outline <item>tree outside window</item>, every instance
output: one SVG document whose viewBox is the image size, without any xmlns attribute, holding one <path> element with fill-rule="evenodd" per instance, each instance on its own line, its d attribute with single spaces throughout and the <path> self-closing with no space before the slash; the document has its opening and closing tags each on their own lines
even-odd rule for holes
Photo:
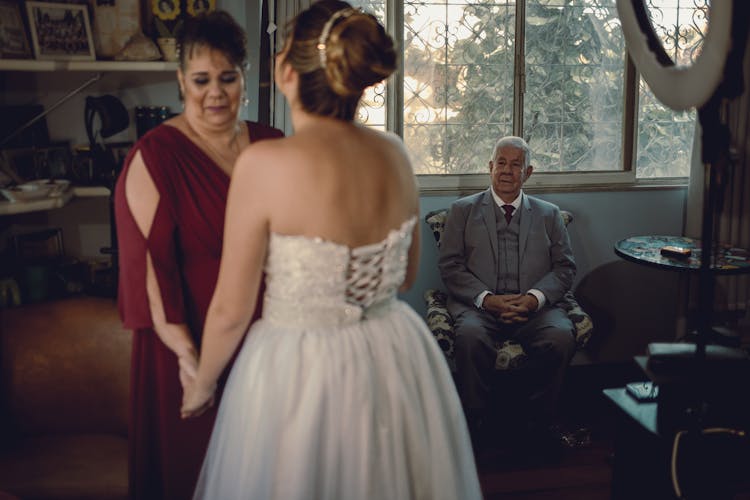
<svg viewBox="0 0 750 500">
<path fill-rule="evenodd" d="M 626 50 L 614 0 L 530 0 L 519 4 L 513 1 L 456 0 L 402 1 L 360 1 L 359 6 L 385 20 L 387 9 L 396 9 L 403 24 L 403 82 L 401 115 L 404 141 L 411 155 L 417 174 L 459 174 L 486 173 L 488 159 L 497 138 L 509 134 L 522 135 L 529 143 L 534 156 L 535 172 L 566 173 L 625 171 L 635 168 L 636 177 L 644 179 L 688 176 L 692 146 L 695 112 L 675 112 L 660 104 L 641 80 L 626 80 Z M 677 64 L 690 64 L 698 56 L 707 23 L 707 0 L 648 0 L 652 21 L 668 52 Z M 388 93 L 383 83 L 368 90 L 357 117 L 365 124 L 385 130 Z M 625 148 L 634 149 L 634 165 L 623 165 Z M 635 102 L 633 113 L 626 113 L 625 102 Z M 638 96 L 626 101 L 628 93 Z"/>
</svg>

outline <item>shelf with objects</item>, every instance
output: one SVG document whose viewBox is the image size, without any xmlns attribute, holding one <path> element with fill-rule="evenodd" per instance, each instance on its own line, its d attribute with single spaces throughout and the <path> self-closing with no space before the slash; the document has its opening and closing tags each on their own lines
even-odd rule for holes
<svg viewBox="0 0 750 500">
<path fill-rule="evenodd" d="M 69 153 L 63 153 L 59 144 L 50 145 L 45 118 L 59 107 L 105 78 L 116 88 L 122 88 L 117 82 L 126 72 L 151 82 L 150 75 L 173 73 L 179 64 L 173 61 L 58 60 L 0 59 L 0 75 L 7 77 L 13 74 L 31 74 L 43 72 L 82 74 L 85 79 L 73 78 L 75 86 L 50 105 L 3 106 L 6 112 L 0 128 L 0 216 L 56 209 L 64 206 L 75 197 L 109 197 L 116 174 L 114 164 L 121 164 L 132 142 L 94 145 L 91 129 L 94 115 L 100 122 L 104 138 L 120 131 L 111 130 L 111 120 L 116 119 L 124 123 L 120 130 L 127 129 L 128 113 L 116 97 L 109 95 L 85 97 L 88 144 L 70 149 Z M 168 106 L 135 106 L 134 115 L 138 137 L 171 116 Z M 14 175 L 14 162 L 37 164 L 42 156 L 54 155 L 67 157 L 57 161 L 69 164 L 65 167 L 46 169 L 47 175 L 40 175 L 40 168 L 25 168 L 21 175 Z M 70 188 L 47 189 L 59 182 L 70 182 Z M 115 118 L 111 116 L 114 109 L 120 115 Z M 49 185 L 42 180 L 49 176 Z"/>
<path fill-rule="evenodd" d="M 60 297 L 68 293 L 84 293 L 103 296 L 114 296 L 116 288 L 117 255 L 111 196 L 120 167 L 132 144 L 131 115 L 119 98 L 110 94 L 101 94 L 101 87 L 90 96 L 80 92 L 101 79 L 102 74 L 97 74 L 80 85 L 45 106 L 38 104 L 13 107 L 27 114 L 14 116 L 5 115 L 0 136 L 0 237 L 5 246 L 0 251 L 4 255 L 5 265 L 0 266 L 0 282 L 8 282 L 11 290 L 16 288 L 20 293 L 1 294 L 0 308 L 29 301 Z M 72 243 L 72 253 L 67 248 L 46 257 L 31 259 L 21 251 L 23 247 L 12 242 L 28 236 L 33 242 L 36 235 L 42 235 L 41 246 L 47 246 L 46 231 L 64 229 L 65 241 Z M 17 71 L 35 71 L 29 68 L 69 67 L 87 71 L 117 66 L 124 71 L 140 71 L 145 63 L 55 63 L 50 67 L 44 60 L 17 67 Z M 136 131 L 139 136 L 168 117 L 168 108 L 164 106 L 136 106 L 132 112 L 136 119 Z M 57 127 L 48 130 L 48 115 L 74 96 L 83 103 L 83 113 L 56 113 L 66 128 Z M 143 124 L 140 109 L 152 110 L 154 117 L 147 123 Z M 73 130 L 81 121 L 85 130 L 86 142 L 82 144 L 80 131 Z M 110 81 L 115 81 L 120 73 L 108 73 Z M 157 63 L 153 68 L 164 69 L 166 63 Z M 29 277 L 35 273 L 42 277 L 36 280 Z M 71 101 L 77 109 L 81 104 Z"/>
<path fill-rule="evenodd" d="M 50 72 L 57 71 L 104 72 L 171 72 L 177 70 L 178 62 L 158 61 L 63 61 L 19 59 L 0 59 L 0 71 Z"/>
<path fill-rule="evenodd" d="M 17 114 L 4 113 L 0 130 L 0 255 L 0 282 L 19 293 L 5 292 L 0 286 L 0 309 L 28 301 L 53 299 L 76 293 L 115 297 L 118 267 L 116 233 L 114 225 L 112 194 L 116 179 L 135 138 L 139 137 L 171 116 L 169 105 L 152 105 L 164 101 L 174 107 L 174 77 L 152 71 L 141 72 L 142 64 L 112 63 L 104 64 L 121 65 L 122 71 L 95 74 L 55 71 L 53 75 L 69 74 L 68 82 L 61 78 L 50 79 L 45 73 L 14 71 L 14 75 L 39 75 L 37 91 L 25 91 L 25 106 L 10 106 Z M 20 246 L 12 243 L 18 238 L 31 234 L 45 235 L 48 229 L 61 229 L 66 243 L 62 258 L 57 253 L 45 258 L 43 263 L 33 262 L 19 252 Z M 83 70 L 104 68 L 101 63 L 74 66 L 70 66 Z M 20 95 L 18 82 L 7 88 Z M 44 94 L 47 88 L 54 88 L 58 95 Z M 153 67 L 170 69 L 164 62 Z M 105 75 L 106 83 L 95 85 Z M 121 99 L 129 103 L 129 110 Z"/>
<path fill-rule="evenodd" d="M 0 216 L 11 215 L 56 209 L 61 208 L 68 204 L 73 198 L 78 197 L 86 198 L 91 197 L 106 197 L 110 195 L 110 189 L 104 186 L 68 186 L 58 193 L 51 192 L 45 188 L 43 183 L 39 189 L 42 195 L 32 199 L 15 199 L 12 201 L 7 198 L 0 200 Z M 4 187 L 1 191 L 8 191 Z"/>
<path fill-rule="evenodd" d="M 112 95 L 88 96 L 85 100 L 84 118 L 88 145 L 76 147 L 72 152 L 67 144 L 51 145 L 44 120 L 47 115 L 81 89 L 76 89 L 46 109 L 39 108 L 34 116 L 9 130 L 3 127 L 5 133 L 0 140 L 0 215 L 4 215 L 60 208 L 65 205 L 74 197 L 110 196 L 118 168 L 130 145 L 123 149 L 101 144 L 101 140 L 127 129 L 129 125 L 129 115 L 121 101 Z M 95 131 L 95 117 L 98 126 Z"/>
<path fill-rule="evenodd" d="M 142 72 L 149 71 L 173 71 L 177 66 L 173 51 L 165 52 L 159 39 L 163 34 L 157 32 L 153 14 L 160 14 L 159 9 L 152 13 L 145 2 L 113 2 L 96 2 L 89 7 L 78 5 L 74 2 L 61 3 L 19 2 L 5 2 L 0 8 L 5 21 L 3 42 L 0 46 L 0 71 L 89 71 L 93 72 L 120 71 Z M 171 27 L 171 41 L 179 21 L 176 15 L 170 15 L 166 24 L 160 20 L 165 29 Z"/>
<path fill-rule="evenodd" d="M 6 275 L 18 272 L 23 259 L 13 241 L 24 234 L 37 233 L 44 235 L 46 230 L 61 228 L 65 238 L 64 257 L 105 261 L 115 276 L 117 266 L 116 242 L 112 208 L 112 191 L 122 164 L 135 140 L 170 117 L 180 105 L 176 81 L 177 61 L 176 34 L 187 17 L 200 14 L 193 2 L 168 12 L 157 2 L 124 2 L 94 2 L 88 7 L 73 3 L 3 2 L 0 11 L 6 23 L 5 38 L 0 46 L 0 162 L 0 283 Z M 216 1 L 205 2 L 207 10 L 216 9 Z"/>
<path fill-rule="evenodd" d="M 50 146 L 46 130 L 39 141 L 23 137 L 32 127 L 22 126 L 7 137 L 21 137 L 26 147 L 4 149 L 1 156 L 0 173 L 4 178 L 0 192 L 8 200 L 0 202 L 0 223 L 6 234 L 0 235 L 6 242 L 0 280 L 17 292 L 1 295 L 0 308 L 81 294 L 114 297 L 116 292 L 117 257 L 112 214 L 112 194 L 119 167 L 129 148 L 129 143 L 119 151 L 102 141 L 129 128 L 128 112 L 117 98 L 111 95 L 85 97 L 84 121 L 89 144 L 77 147 L 74 155 L 67 143 Z M 95 229 L 96 239 L 83 233 L 81 224 Z M 42 123 L 43 115 L 37 121 L 31 120 L 26 123 Z M 12 139 L 4 144 L 16 144 Z"/>
</svg>

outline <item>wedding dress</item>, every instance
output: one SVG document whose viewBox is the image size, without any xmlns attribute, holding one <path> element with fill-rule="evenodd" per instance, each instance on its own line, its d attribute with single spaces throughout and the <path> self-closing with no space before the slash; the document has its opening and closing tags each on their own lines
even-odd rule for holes
<svg viewBox="0 0 750 500">
<path fill-rule="evenodd" d="M 316 238 L 271 233 L 265 269 L 266 285 L 262 317 L 252 326 L 236 359 L 224 394 L 194 497 L 210 499 L 427 499 L 466 500 L 481 497 L 471 445 L 461 406 L 448 368 L 442 354 L 422 319 L 395 295 L 405 275 L 415 216 L 390 233 L 382 242 L 355 248 Z"/>
</svg>

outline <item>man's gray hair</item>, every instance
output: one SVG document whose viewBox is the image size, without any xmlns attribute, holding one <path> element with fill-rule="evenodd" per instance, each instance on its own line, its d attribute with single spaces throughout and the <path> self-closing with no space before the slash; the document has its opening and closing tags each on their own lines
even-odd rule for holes
<svg viewBox="0 0 750 500">
<path fill-rule="evenodd" d="M 523 167 L 525 171 L 530 163 L 530 159 L 531 153 L 528 145 L 523 138 L 516 136 L 506 136 L 501 138 L 497 141 L 493 150 L 491 161 L 493 162 L 499 149 L 508 146 L 523 150 L 524 155 L 524 163 Z"/>
</svg>

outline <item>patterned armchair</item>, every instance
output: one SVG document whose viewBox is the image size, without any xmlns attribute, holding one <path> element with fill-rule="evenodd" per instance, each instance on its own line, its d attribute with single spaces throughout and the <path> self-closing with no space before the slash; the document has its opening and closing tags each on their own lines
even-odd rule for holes
<svg viewBox="0 0 750 500">
<path fill-rule="evenodd" d="M 427 307 L 427 325 L 435 337 L 445 356 L 451 369 L 455 372 L 454 345 L 455 333 L 453 328 L 454 322 L 446 306 L 447 297 L 444 291 L 429 288 L 424 295 Z M 580 350 L 585 347 L 593 331 L 593 324 L 589 315 L 580 306 L 570 290 L 558 304 L 562 308 L 566 311 L 574 325 L 576 332 L 577 349 Z M 513 370 L 519 368 L 527 357 L 520 344 L 510 339 L 496 345 L 497 353 L 495 366 L 496 370 Z M 441 209 L 427 213 L 424 219 L 432 231 L 438 246 L 440 245 L 448 209 Z M 573 220 L 571 212 L 561 211 L 561 215 L 566 226 Z"/>
</svg>

